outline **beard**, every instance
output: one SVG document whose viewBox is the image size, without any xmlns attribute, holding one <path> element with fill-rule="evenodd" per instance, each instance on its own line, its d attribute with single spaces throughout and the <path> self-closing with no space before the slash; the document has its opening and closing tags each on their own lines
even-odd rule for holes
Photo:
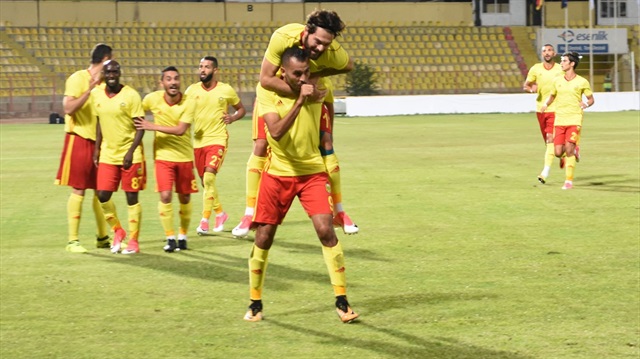
<svg viewBox="0 0 640 359">
<path fill-rule="evenodd" d="M 211 81 L 212 77 L 213 77 L 213 73 L 210 74 L 203 78 L 201 74 L 200 78 L 201 82 L 205 83 Z"/>
</svg>

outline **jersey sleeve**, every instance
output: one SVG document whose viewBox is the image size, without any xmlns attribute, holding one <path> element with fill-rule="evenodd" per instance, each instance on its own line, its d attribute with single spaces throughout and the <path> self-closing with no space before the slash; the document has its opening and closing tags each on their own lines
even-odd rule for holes
<svg viewBox="0 0 640 359">
<path fill-rule="evenodd" d="M 593 94 L 592 89 L 590 88 L 590 84 L 589 83 L 585 78 L 584 83 L 583 90 L 583 94 L 586 96 L 592 96 Z"/>
<path fill-rule="evenodd" d="M 530 68 L 530 69 L 524 82 L 533 83 L 537 81 L 537 75 L 535 67 L 535 65 Z"/>
<path fill-rule="evenodd" d="M 268 113 L 278 113 L 274 99 L 275 93 L 267 90 L 259 86 L 256 91 L 259 113 L 258 111 L 258 116 L 263 116 Z"/>
<path fill-rule="evenodd" d="M 281 56 L 284 51 L 288 47 L 285 35 L 278 31 L 275 31 L 272 35 L 267 48 L 265 52 L 264 58 L 272 64 L 279 67 L 281 64 Z"/>
<path fill-rule="evenodd" d="M 149 94 L 148 94 L 143 98 L 142 103 L 143 110 L 146 112 L 151 112 L 151 99 L 152 93 L 151 93 Z"/>
<path fill-rule="evenodd" d="M 131 92 L 131 101 L 130 108 L 131 118 L 139 117 L 143 117 L 145 116 L 145 112 L 144 112 L 140 95 L 134 90 L 132 91 Z"/>
<path fill-rule="evenodd" d="M 74 73 L 69 77 L 65 83 L 65 89 L 64 96 L 70 96 L 76 98 L 80 97 L 84 91 L 81 90 L 85 87 L 83 79 L 84 78 L 77 73 Z"/>
</svg>

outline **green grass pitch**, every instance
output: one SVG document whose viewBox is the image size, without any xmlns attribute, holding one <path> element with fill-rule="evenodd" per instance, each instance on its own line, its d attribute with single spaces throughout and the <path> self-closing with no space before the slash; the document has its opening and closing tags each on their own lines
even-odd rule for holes
<svg viewBox="0 0 640 359">
<path fill-rule="evenodd" d="M 556 159 L 546 186 L 535 181 L 542 167 L 544 146 L 533 114 L 447 115 L 336 119 L 336 152 L 341 160 L 344 207 L 362 230 L 356 237 L 339 234 L 346 254 L 349 300 L 362 319 L 350 325 L 341 324 L 334 310 L 333 294 L 319 244 L 311 225 L 297 201 L 276 236 L 264 287 L 265 321 L 253 324 L 241 320 L 248 304 L 247 260 L 252 240 L 232 238 L 230 231 L 240 219 L 244 209 L 245 166 L 251 149 L 249 120 L 231 124 L 229 152 L 217 182 L 223 205 L 231 217 L 223 234 L 198 238 L 195 233 L 202 205 L 201 194 L 194 195 L 189 252 L 164 254 L 164 238 L 157 214 L 158 193 L 154 193 L 153 162 L 148 157 L 149 185 L 140 195 L 143 211 L 140 255 L 111 255 L 108 250 L 93 248 L 94 227 L 89 194 L 85 200 L 80 235 L 90 253 L 78 256 L 66 252 L 66 203 L 70 189 L 53 185 L 63 139 L 62 126 L 40 124 L 0 125 L 1 240 L 0 349 L 1 358 L 364 358 L 493 358 L 497 359 L 554 358 L 638 358 L 640 341 L 639 257 L 640 253 L 639 112 L 587 113 L 573 191 L 560 190 L 564 177 Z M 113 194 L 120 217 L 126 218 L 124 193 Z M 150 156 L 153 133 L 145 134 L 146 153 Z"/>
</svg>

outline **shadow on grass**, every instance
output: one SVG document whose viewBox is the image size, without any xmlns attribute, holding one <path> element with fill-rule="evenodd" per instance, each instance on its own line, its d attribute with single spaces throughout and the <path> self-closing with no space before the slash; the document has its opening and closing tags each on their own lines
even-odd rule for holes
<svg viewBox="0 0 640 359">
<path fill-rule="evenodd" d="M 189 250 L 175 253 L 159 254 L 141 253 L 131 256 L 121 255 L 92 253 L 88 254 L 114 263 L 165 272 L 177 276 L 181 276 L 217 282 L 225 282 L 248 285 L 248 252 L 246 257 L 238 257 L 216 252 L 211 252 L 203 250 Z M 292 290 L 292 281 L 315 282 L 322 284 L 331 285 L 328 273 L 315 270 L 302 270 L 269 262 L 267 274 L 268 278 L 266 285 L 272 291 L 285 291 Z M 188 261 L 179 257 L 188 257 Z M 323 256 L 319 255 L 319 262 Z"/>
<path fill-rule="evenodd" d="M 601 176 L 579 177 L 576 178 L 578 188 L 587 190 L 604 191 L 630 193 L 640 193 L 640 187 L 638 179 L 627 178 L 623 175 L 611 175 L 609 176 Z M 611 180 L 606 178 L 611 177 Z"/>
<path fill-rule="evenodd" d="M 377 356 L 383 357 L 410 358 L 436 358 L 459 359 L 476 359 L 480 358 L 495 359 L 525 359 L 530 357 L 508 352 L 492 350 L 462 343 L 450 338 L 424 338 L 395 329 L 379 328 L 362 321 L 351 324 L 363 327 L 367 330 L 378 332 L 387 336 L 389 340 L 377 340 L 364 339 L 365 336 L 344 336 L 318 330 L 308 327 L 304 327 L 269 319 L 268 323 L 288 330 L 311 337 L 336 347 L 336 352 L 340 352 L 341 348 L 348 347 L 354 347 L 372 352 Z M 399 340 L 406 343 L 398 344 Z"/>
</svg>

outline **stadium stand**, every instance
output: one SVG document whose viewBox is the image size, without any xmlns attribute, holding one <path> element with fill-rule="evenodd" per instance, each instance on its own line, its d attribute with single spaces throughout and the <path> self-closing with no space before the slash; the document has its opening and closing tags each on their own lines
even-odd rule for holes
<svg viewBox="0 0 640 359">
<path fill-rule="evenodd" d="M 123 82 L 133 86 L 143 95 L 157 89 L 159 72 L 164 66 L 175 65 L 182 71 L 184 84 L 199 80 L 196 73 L 198 61 L 204 55 L 212 54 L 220 60 L 220 80 L 229 83 L 242 93 L 250 93 L 254 90 L 264 49 L 273 30 L 282 24 L 274 22 L 251 22 L 239 23 L 217 22 L 126 22 L 119 24 L 107 22 L 80 22 L 58 21 L 49 23 L 46 27 L 17 27 L 8 22 L 0 23 L 0 73 L 0 96 L 62 95 L 65 77 L 71 73 L 88 65 L 87 60 L 90 49 L 98 42 L 104 42 L 113 46 L 115 56 L 123 65 Z M 529 67 L 537 61 L 534 27 L 477 27 L 459 24 L 447 26 L 437 23 L 408 22 L 402 23 L 387 21 L 381 23 L 367 22 L 354 22 L 339 39 L 356 60 L 371 67 L 375 71 L 380 93 L 392 95 L 495 92 L 519 92 Z M 338 96 L 344 94 L 346 75 L 334 76 Z M 633 50 L 638 51 L 638 25 L 628 31 Z"/>
</svg>

